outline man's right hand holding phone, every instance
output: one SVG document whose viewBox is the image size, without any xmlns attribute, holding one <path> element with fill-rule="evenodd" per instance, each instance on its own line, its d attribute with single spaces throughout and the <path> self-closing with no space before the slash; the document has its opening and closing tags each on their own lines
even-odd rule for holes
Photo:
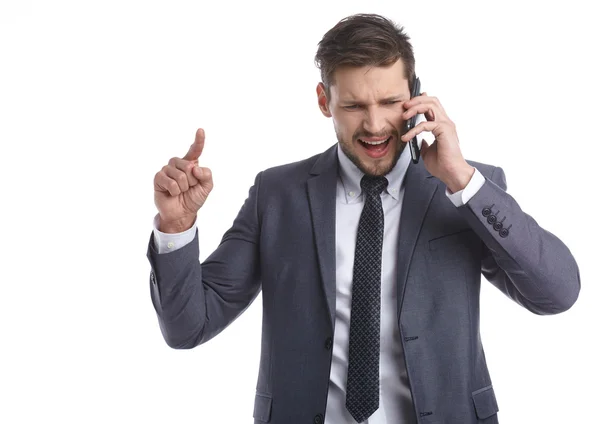
<svg viewBox="0 0 600 424">
<path fill-rule="evenodd" d="M 204 130 L 201 128 L 197 130 L 195 140 L 183 158 L 173 157 L 154 177 L 154 200 L 159 213 L 159 221 L 158 230 L 164 233 L 178 233 L 190 229 L 195 221 L 197 213 L 204 203 L 213 188 L 212 171 L 208 168 L 198 166 L 198 160 L 204 148 L 205 136 Z"/>
</svg>

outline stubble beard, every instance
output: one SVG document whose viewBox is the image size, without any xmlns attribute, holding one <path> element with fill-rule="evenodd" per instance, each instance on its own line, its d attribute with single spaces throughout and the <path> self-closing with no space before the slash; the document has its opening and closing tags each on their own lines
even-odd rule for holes
<svg viewBox="0 0 600 424">
<path fill-rule="evenodd" d="M 374 170 L 366 167 L 357 154 L 356 154 L 350 149 L 351 144 L 344 141 L 340 134 L 336 131 L 336 135 L 341 148 L 346 155 L 365 175 L 372 176 L 385 176 L 394 168 L 397 163 L 402 152 L 406 146 L 397 136 L 394 137 L 397 144 L 397 151 L 389 166 L 380 165 L 376 165 Z"/>
</svg>

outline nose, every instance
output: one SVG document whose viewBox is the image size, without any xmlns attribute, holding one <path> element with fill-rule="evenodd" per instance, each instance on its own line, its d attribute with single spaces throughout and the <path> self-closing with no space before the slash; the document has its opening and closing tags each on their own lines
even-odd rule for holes
<svg viewBox="0 0 600 424">
<path fill-rule="evenodd" d="M 363 125 L 364 129 L 369 133 L 367 135 L 375 136 L 384 135 L 385 131 L 386 125 L 385 113 L 375 107 L 367 109 L 365 113 L 365 117 Z"/>
</svg>

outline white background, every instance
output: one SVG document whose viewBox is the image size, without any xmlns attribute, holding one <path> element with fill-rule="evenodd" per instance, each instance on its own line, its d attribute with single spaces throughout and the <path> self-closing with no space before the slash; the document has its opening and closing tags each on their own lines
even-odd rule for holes
<svg viewBox="0 0 600 424">
<path fill-rule="evenodd" d="M 215 187 L 199 216 L 201 260 L 214 250 L 238 212 L 258 170 L 319 154 L 336 142 L 332 122 L 318 112 L 315 88 L 320 78 L 313 61 L 319 39 L 343 17 L 358 12 L 381 13 L 405 27 L 411 37 L 424 90 L 438 97 L 456 124 L 464 157 L 504 168 L 510 192 L 524 210 L 568 245 L 580 265 L 582 289 L 578 303 L 565 314 L 538 317 L 512 302 L 484 280 L 482 292 L 482 335 L 503 423 L 596 423 L 599 371 L 597 281 L 598 224 L 597 179 L 599 73 L 597 49 L 600 34 L 592 1 L 542 2 L 325 1 L 288 3 L 192 1 L 1 1 L 0 36 L 1 307 L 0 423 L 80 423 L 251 422 L 260 346 L 261 296 L 241 317 L 210 343 L 189 351 L 172 350 L 163 341 L 150 299 L 147 246 L 155 214 L 151 182 L 155 174 L 172 156 L 184 156 L 199 126 L 208 134 L 202 163 L 213 170 Z"/>
</svg>

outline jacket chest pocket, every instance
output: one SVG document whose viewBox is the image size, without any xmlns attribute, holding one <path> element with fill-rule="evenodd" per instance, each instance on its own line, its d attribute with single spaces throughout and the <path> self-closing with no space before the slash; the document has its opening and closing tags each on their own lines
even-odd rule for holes
<svg viewBox="0 0 600 424">
<path fill-rule="evenodd" d="M 477 246 L 481 247 L 481 241 L 475 232 L 471 228 L 457 231 L 430 239 L 428 243 L 428 259 L 431 264 L 438 264 L 452 262 L 459 260 L 463 260 L 476 253 Z"/>
</svg>

